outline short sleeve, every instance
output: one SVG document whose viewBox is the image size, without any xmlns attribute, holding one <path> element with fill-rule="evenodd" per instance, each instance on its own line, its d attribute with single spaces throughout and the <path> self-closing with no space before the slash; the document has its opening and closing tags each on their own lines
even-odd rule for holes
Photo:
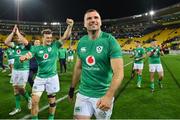
<svg viewBox="0 0 180 120">
<path fill-rule="evenodd" d="M 122 56 L 122 51 L 120 45 L 117 41 L 113 36 L 110 36 L 109 40 L 110 38 L 110 58 L 121 58 Z"/>
<path fill-rule="evenodd" d="M 77 55 L 80 59 L 80 40 L 78 41 L 77 50 Z"/>
<path fill-rule="evenodd" d="M 38 46 L 31 46 L 30 49 L 30 51 L 33 57 L 35 55 L 36 51 L 38 51 L 37 47 L 38 49 Z"/>
<path fill-rule="evenodd" d="M 142 53 L 144 56 L 145 52 L 145 49 L 143 47 L 142 49 Z"/>
<path fill-rule="evenodd" d="M 54 45 L 58 48 L 60 48 L 61 47 L 63 43 L 59 40 L 54 40 L 53 45 Z"/>
</svg>

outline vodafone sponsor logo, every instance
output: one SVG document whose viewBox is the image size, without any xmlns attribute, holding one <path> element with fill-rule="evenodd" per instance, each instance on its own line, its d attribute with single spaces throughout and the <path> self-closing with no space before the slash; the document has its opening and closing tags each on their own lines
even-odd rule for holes
<svg viewBox="0 0 180 120">
<path fill-rule="evenodd" d="M 48 54 L 44 54 L 43 58 L 46 59 L 48 59 L 49 55 Z"/>
<path fill-rule="evenodd" d="M 21 50 L 19 49 L 15 52 L 18 54 L 22 53 L 21 52 Z"/>
<path fill-rule="evenodd" d="M 90 66 L 94 65 L 95 64 L 95 60 L 94 56 L 91 56 L 91 55 L 86 58 L 86 63 Z"/>
</svg>

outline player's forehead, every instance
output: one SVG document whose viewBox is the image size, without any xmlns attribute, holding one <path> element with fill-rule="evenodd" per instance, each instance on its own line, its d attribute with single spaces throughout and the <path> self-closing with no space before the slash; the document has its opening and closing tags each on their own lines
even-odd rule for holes
<svg viewBox="0 0 180 120">
<path fill-rule="evenodd" d="M 100 19 L 100 16 L 98 12 L 97 11 L 94 11 L 86 13 L 84 18 L 87 19 L 88 18 L 95 17 L 99 17 Z"/>
<path fill-rule="evenodd" d="M 35 40 L 35 42 L 40 42 L 40 40 Z"/>
<path fill-rule="evenodd" d="M 52 34 L 44 34 L 44 37 L 52 37 Z"/>
<path fill-rule="evenodd" d="M 154 44 L 157 42 L 155 41 L 150 42 L 153 44 Z"/>
</svg>

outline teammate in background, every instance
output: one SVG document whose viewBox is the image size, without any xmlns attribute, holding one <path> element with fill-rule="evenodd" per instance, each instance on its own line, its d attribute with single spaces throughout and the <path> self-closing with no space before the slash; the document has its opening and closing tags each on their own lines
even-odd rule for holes
<svg viewBox="0 0 180 120">
<path fill-rule="evenodd" d="M 15 25 L 11 34 L 6 38 L 5 43 L 5 44 L 14 49 L 14 66 L 12 72 L 12 77 L 11 77 L 14 90 L 15 100 L 15 105 L 16 105 L 15 109 L 11 112 L 10 111 L 9 115 L 13 115 L 21 111 L 20 102 L 20 97 L 21 95 L 25 98 L 28 103 L 28 108 L 31 109 L 31 98 L 28 93 L 25 89 L 26 83 L 28 79 L 29 71 L 29 61 L 22 63 L 19 61 L 19 57 L 26 54 L 28 52 L 25 48 L 25 44 L 26 46 L 28 43 L 24 36 L 20 34 L 18 27 Z M 17 41 L 14 43 L 11 42 L 14 36 Z"/>
<path fill-rule="evenodd" d="M 4 53 L 2 48 L 0 48 L 0 66 L 1 66 L 3 70 L 2 69 L 2 73 L 6 72 L 5 65 L 4 67 L 3 61 Z"/>
<path fill-rule="evenodd" d="M 35 57 L 34 57 L 30 59 L 30 69 L 29 74 L 28 81 L 31 87 L 33 87 L 34 82 L 34 78 L 37 73 L 38 68 L 38 64 Z M 39 46 L 41 44 L 40 41 L 41 40 L 35 40 L 34 42 L 34 46 Z M 30 51 L 30 48 L 29 49 Z"/>
<path fill-rule="evenodd" d="M 74 23 L 72 19 L 67 19 L 66 21 L 68 25 L 66 30 L 63 36 L 59 40 L 53 41 L 52 36 L 52 31 L 49 29 L 44 30 L 42 31 L 43 37 L 42 35 L 43 43 L 43 44 L 39 46 L 32 46 L 30 52 L 25 55 L 20 57 L 20 61 L 24 61 L 33 57 L 33 55 L 36 59 L 38 64 L 38 71 L 35 79 L 34 82 L 32 90 L 32 110 L 31 108 L 32 119 L 38 119 L 39 104 L 40 98 L 44 90 L 45 91 L 46 91 L 48 96 L 49 108 L 49 115 L 48 119 L 54 119 L 54 117 L 56 106 L 56 97 L 55 99 L 56 94 L 59 90 L 59 79 L 57 73 L 57 66 L 58 54 L 58 50 L 62 44 L 65 39 L 68 39 L 71 33 L 72 28 Z"/>
<path fill-rule="evenodd" d="M 12 71 L 14 63 L 14 52 L 15 54 L 14 48 L 13 50 L 10 46 L 5 52 L 8 60 L 8 64 L 10 69 L 10 73 L 9 76 L 13 75 L 12 74 Z"/>
<path fill-rule="evenodd" d="M 67 68 L 66 65 L 66 60 L 67 54 L 67 50 L 65 47 L 64 49 L 62 45 L 60 49 L 59 47 L 59 53 L 58 51 L 59 55 L 58 54 L 59 58 L 60 68 L 60 73 L 63 73 L 63 70 L 65 73 Z M 64 71 L 63 69 L 64 67 Z"/>
<path fill-rule="evenodd" d="M 67 59 L 68 63 L 73 62 L 74 58 L 74 52 L 70 46 L 67 52 L 67 57 L 68 55 Z"/>
<path fill-rule="evenodd" d="M 101 18 L 98 12 L 94 9 L 90 9 L 85 13 L 84 20 L 84 26 L 86 27 L 88 35 L 83 36 L 80 40 L 77 47 L 77 53 L 78 55 L 74 70 L 71 86 L 69 92 L 69 100 L 72 100 L 75 88 L 80 79 L 79 93 L 77 95 L 76 101 L 74 109 L 74 115 L 75 119 L 90 119 L 93 113 L 97 119 L 110 119 L 111 114 L 112 114 L 114 95 L 116 91 L 120 85 L 124 75 L 123 70 L 123 62 L 121 50 L 120 46 L 114 37 L 110 34 L 101 31 L 101 24 L 102 26 Z"/>
<path fill-rule="evenodd" d="M 156 40 L 152 40 L 154 41 L 151 41 L 151 47 L 147 48 L 147 53 L 149 57 L 149 64 L 150 80 L 151 82 L 150 87 L 152 92 L 154 92 L 155 87 L 154 82 L 154 74 L 157 70 L 159 78 L 158 79 L 158 84 L 161 89 L 163 87 L 161 81 L 162 83 L 163 76 L 164 72 L 163 74 L 163 69 L 160 58 L 161 55 L 165 55 L 164 54 L 162 50 L 159 46 L 157 46 Z"/>
<path fill-rule="evenodd" d="M 134 58 L 134 62 L 133 69 L 134 73 L 132 73 L 131 77 L 132 79 L 135 75 L 135 71 L 137 74 L 137 87 L 140 88 L 141 88 L 142 76 L 143 65 L 143 61 L 145 57 L 145 52 L 144 48 L 141 47 L 141 45 L 140 41 L 135 41 L 136 48 L 133 50 L 133 54 L 134 55 L 130 56 Z"/>
</svg>

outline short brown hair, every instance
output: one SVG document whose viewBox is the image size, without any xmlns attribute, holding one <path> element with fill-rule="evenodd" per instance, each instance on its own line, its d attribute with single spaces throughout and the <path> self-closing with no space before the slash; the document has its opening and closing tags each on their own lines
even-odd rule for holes
<svg viewBox="0 0 180 120">
<path fill-rule="evenodd" d="M 53 33 L 51 29 L 45 29 L 41 31 L 42 36 L 43 35 L 46 34 L 52 34 Z"/>
<path fill-rule="evenodd" d="M 95 9 L 89 9 L 84 13 L 86 14 L 92 12 L 97 12 L 99 15 L 99 12 Z"/>
<path fill-rule="evenodd" d="M 138 40 L 133 41 L 135 42 L 138 43 L 142 43 Z"/>
</svg>

